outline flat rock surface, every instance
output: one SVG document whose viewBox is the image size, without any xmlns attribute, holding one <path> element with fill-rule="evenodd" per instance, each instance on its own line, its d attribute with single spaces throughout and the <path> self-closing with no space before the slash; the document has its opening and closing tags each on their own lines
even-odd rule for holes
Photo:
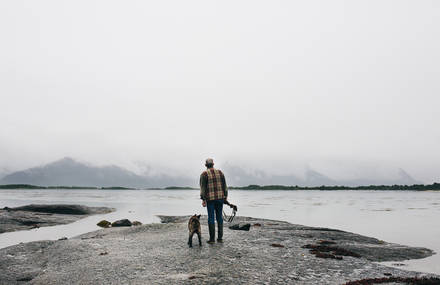
<svg viewBox="0 0 440 285">
<path fill-rule="evenodd" d="M 199 247 L 195 235 L 192 249 L 187 246 L 188 233 L 187 224 L 189 217 L 161 217 L 166 223 L 145 225 L 128 228 L 112 228 L 99 230 L 67 240 L 34 242 L 16 245 L 0 250 L 0 284 L 19 284 L 26 281 L 33 284 L 221 284 L 342 284 L 346 282 L 366 278 L 377 278 L 388 276 L 413 277 L 417 275 L 436 276 L 431 274 L 422 274 L 384 266 L 374 262 L 417 258 L 421 258 L 434 254 L 431 250 L 424 248 L 416 248 L 387 243 L 376 239 L 338 230 L 308 227 L 285 222 L 241 217 L 236 217 L 235 222 L 241 224 L 251 223 L 250 231 L 230 230 L 225 223 L 224 244 L 206 245 L 207 234 L 206 217 L 201 217 L 202 226 L 203 246 Z M 319 258 L 302 246 L 307 245 L 327 245 L 344 249 L 361 257 L 344 256 L 340 259 Z"/>
<path fill-rule="evenodd" d="M 60 204 L 50 204 L 48 205 L 38 204 L 29 205 L 13 208 L 6 207 L 0 210 L 0 233 L 22 230 L 26 230 L 37 227 L 52 226 L 71 223 L 94 214 L 102 214 L 111 212 L 115 209 L 104 207 L 90 207 L 78 205 Z"/>
</svg>

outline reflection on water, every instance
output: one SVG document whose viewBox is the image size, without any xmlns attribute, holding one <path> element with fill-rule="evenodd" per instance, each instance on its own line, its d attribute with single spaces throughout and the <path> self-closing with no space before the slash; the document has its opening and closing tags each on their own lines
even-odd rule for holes
<svg viewBox="0 0 440 285">
<path fill-rule="evenodd" d="M 437 217 L 440 213 L 440 192 L 368 191 L 265 191 L 231 190 L 229 200 L 239 207 L 238 215 L 281 220 L 304 225 L 335 228 L 357 233 L 396 243 L 427 247 L 440 253 L 440 228 Z M 103 218 L 112 221 L 123 218 L 149 223 L 159 221 L 155 215 L 188 215 L 198 213 L 205 213 L 206 209 L 202 208 L 198 190 L 35 190 L 0 190 L 0 207 L 13 207 L 33 203 L 61 203 L 80 204 L 90 206 L 104 206 L 116 208 L 117 211 L 109 214 L 93 216 L 68 225 L 41 228 L 27 231 L 0 234 L 0 248 L 22 242 L 45 239 L 57 239 L 65 236 L 69 237 L 99 229 L 95 224 Z M 440 254 L 425 259 L 403 262 L 401 268 L 440 274 Z M 390 265 L 396 262 L 386 263 Z"/>
</svg>

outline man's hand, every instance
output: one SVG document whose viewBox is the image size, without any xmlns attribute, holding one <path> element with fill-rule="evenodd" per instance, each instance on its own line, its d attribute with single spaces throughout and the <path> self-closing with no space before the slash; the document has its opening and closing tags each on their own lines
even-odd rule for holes
<svg viewBox="0 0 440 285">
<path fill-rule="evenodd" d="M 204 199 L 202 202 L 202 206 L 205 207 L 206 207 L 206 201 Z"/>
</svg>

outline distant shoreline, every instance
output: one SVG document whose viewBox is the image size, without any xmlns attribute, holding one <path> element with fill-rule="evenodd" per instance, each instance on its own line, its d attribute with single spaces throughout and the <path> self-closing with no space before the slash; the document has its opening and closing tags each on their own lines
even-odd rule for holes
<svg viewBox="0 0 440 285">
<path fill-rule="evenodd" d="M 394 185 L 380 185 L 358 186 L 324 186 L 309 187 L 301 186 L 271 185 L 251 185 L 239 187 L 232 186 L 227 188 L 234 190 L 319 190 L 323 191 L 350 190 L 354 190 L 397 191 L 440 191 L 440 183 L 432 183 L 434 184 Z M 136 188 L 116 186 L 112 187 L 100 187 L 92 186 L 88 187 L 84 186 L 42 186 L 26 184 L 7 184 L 5 185 L 0 185 L 0 189 L 7 189 L 11 190 L 16 189 L 48 189 L 87 190 L 196 190 L 199 188 L 189 187 L 173 186 L 161 188 L 160 187 Z"/>
</svg>

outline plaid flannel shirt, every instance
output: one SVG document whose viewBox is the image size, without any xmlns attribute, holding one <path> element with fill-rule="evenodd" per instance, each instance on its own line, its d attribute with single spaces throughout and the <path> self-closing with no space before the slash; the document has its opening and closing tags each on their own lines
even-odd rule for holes
<svg viewBox="0 0 440 285">
<path fill-rule="evenodd" d="M 202 200 L 208 201 L 222 199 L 227 199 L 228 192 L 225 178 L 223 173 L 219 170 L 213 168 L 209 168 L 201 174 L 200 179 L 200 196 Z"/>
</svg>

